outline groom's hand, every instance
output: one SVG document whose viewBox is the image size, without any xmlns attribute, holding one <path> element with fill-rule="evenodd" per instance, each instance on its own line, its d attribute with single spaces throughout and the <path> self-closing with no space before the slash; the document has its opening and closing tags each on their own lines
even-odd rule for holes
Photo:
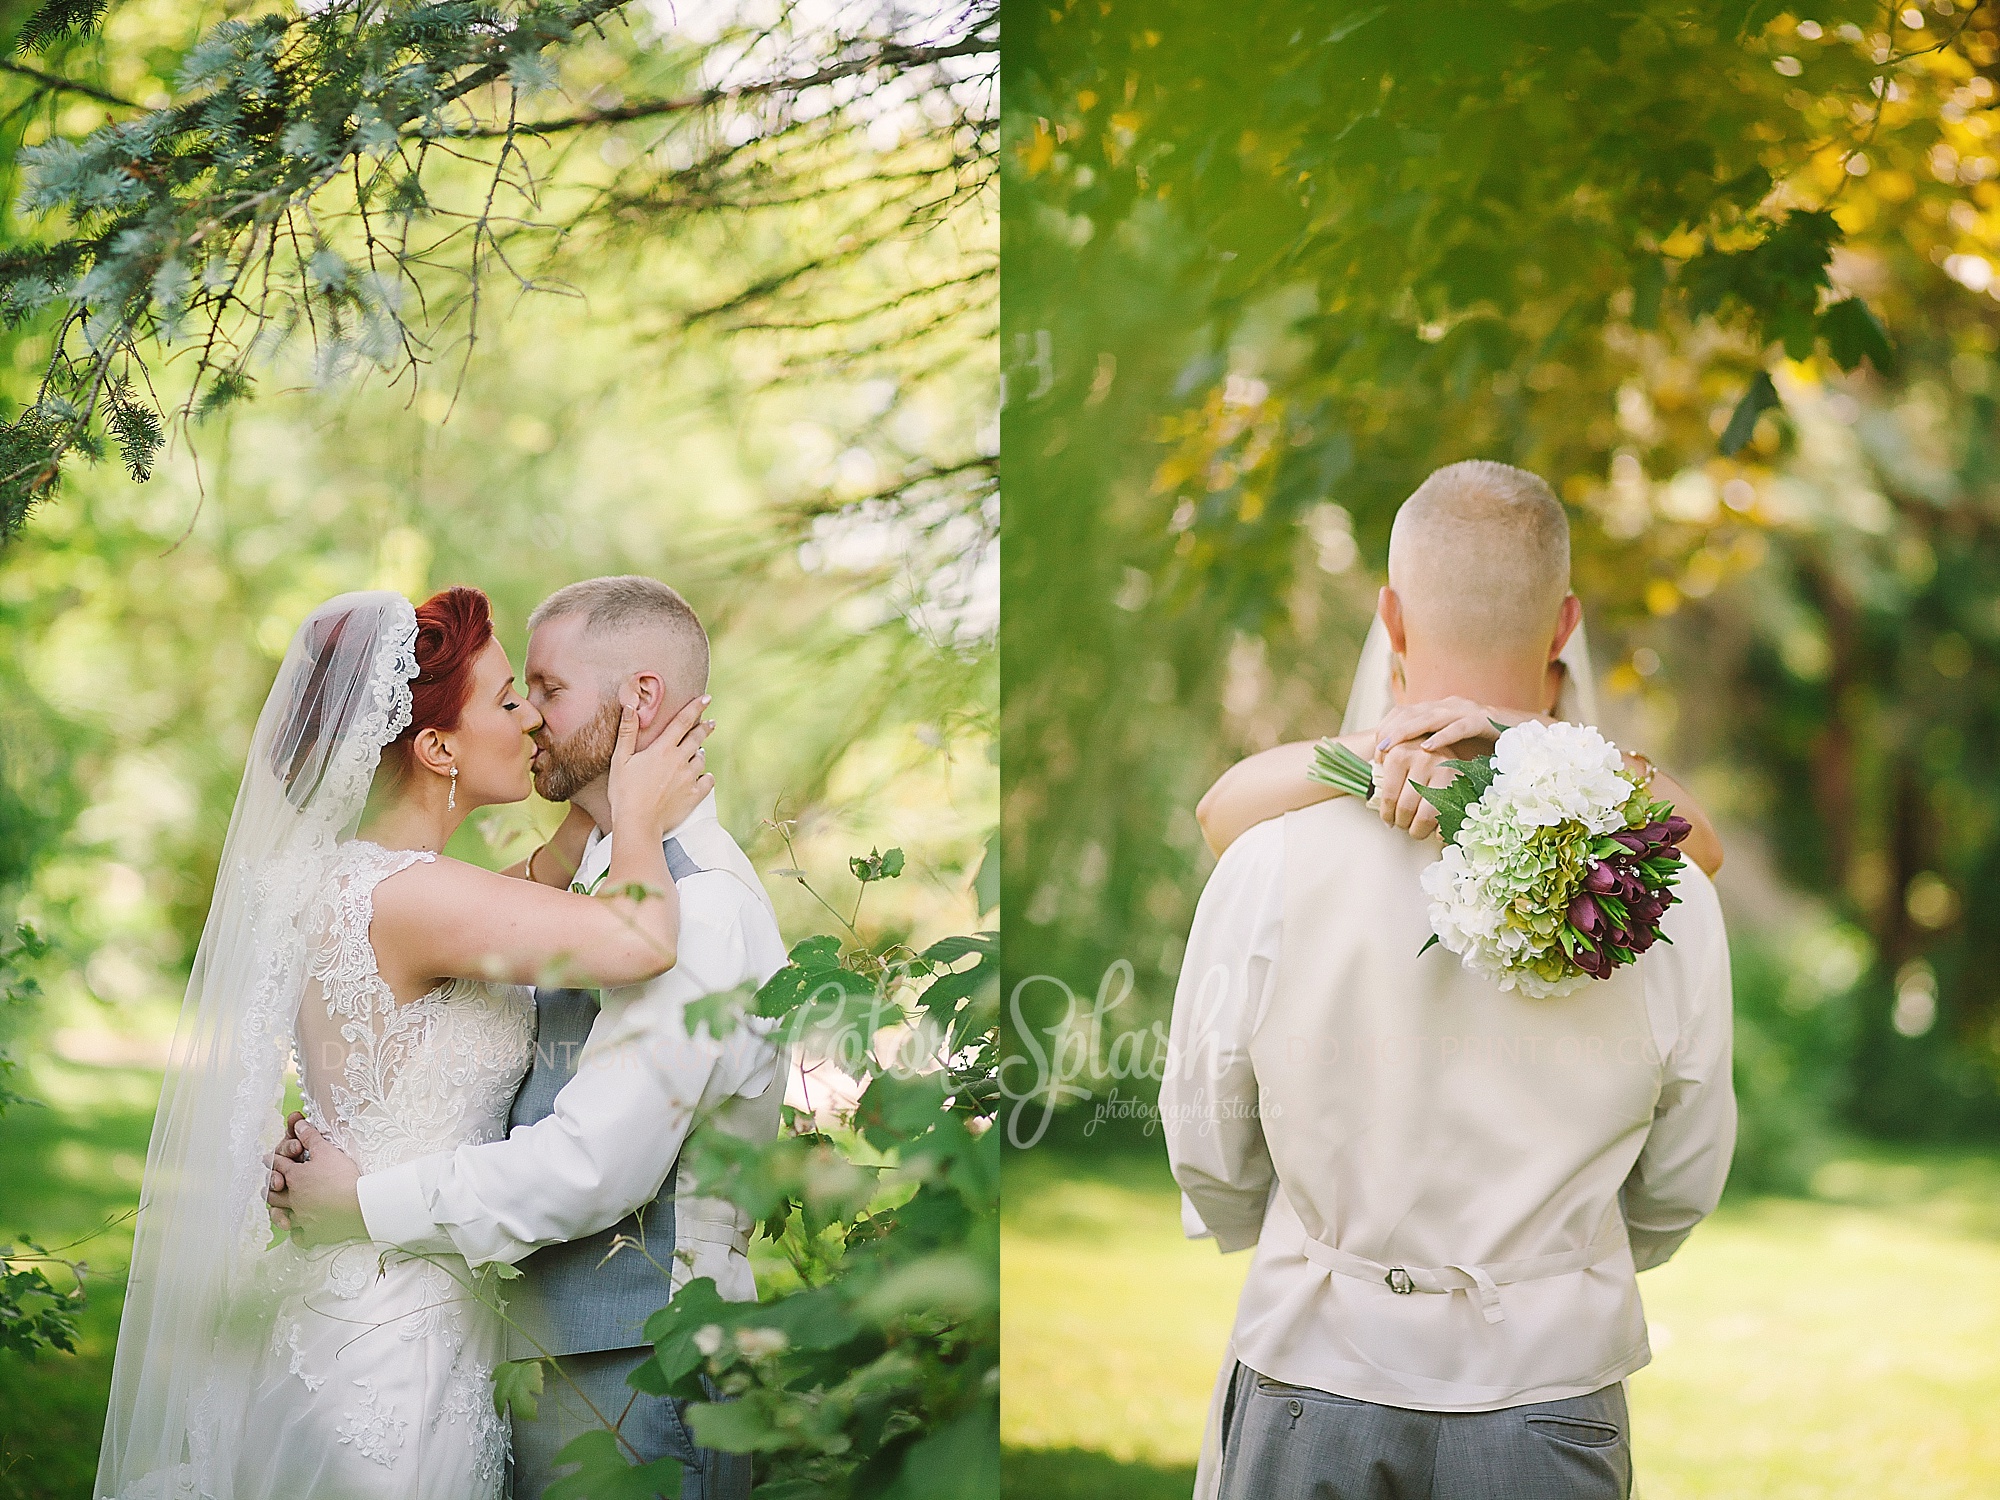
<svg viewBox="0 0 2000 1500">
<path fill-rule="evenodd" d="M 285 1212 L 294 1239 L 311 1246 L 367 1237 L 356 1188 L 359 1172 L 353 1161 L 299 1116 L 293 1116 L 287 1138 L 267 1160 L 272 1178 L 265 1197 L 272 1209 Z"/>
</svg>

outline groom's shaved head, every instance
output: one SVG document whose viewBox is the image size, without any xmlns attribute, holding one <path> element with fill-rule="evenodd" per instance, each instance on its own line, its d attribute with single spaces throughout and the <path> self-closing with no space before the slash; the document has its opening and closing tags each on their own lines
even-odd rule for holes
<svg viewBox="0 0 2000 1500">
<path fill-rule="evenodd" d="M 1389 549 L 1389 582 L 1401 604 L 1405 631 L 1433 646 L 1485 656 L 1519 650 L 1547 651 L 1569 588 L 1569 530 L 1565 510 L 1546 482 L 1528 471 L 1492 461 L 1471 460 L 1435 470 L 1401 506 L 1394 520 Z"/>
<path fill-rule="evenodd" d="M 529 634 L 556 620 L 578 619 L 595 652 L 602 652 L 608 683 L 640 670 L 656 671 L 671 692 L 677 694 L 675 705 L 706 690 L 709 668 L 709 642 L 700 621 L 683 596 L 666 584 L 644 575 L 621 575 L 584 580 L 555 591 L 537 607 L 528 620 Z"/>
</svg>

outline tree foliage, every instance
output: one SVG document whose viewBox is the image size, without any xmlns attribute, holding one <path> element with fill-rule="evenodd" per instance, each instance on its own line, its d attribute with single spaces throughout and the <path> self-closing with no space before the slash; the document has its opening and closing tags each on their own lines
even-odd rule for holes
<svg viewBox="0 0 2000 1500">
<path fill-rule="evenodd" d="M 520 291 L 564 291 L 564 255 L 727 219 L 726 237 L 755 233 L 758 214 L 817 202 L 825 210 L 789 260 L 680 313 L 682 322 L 830 337 L 794 340 L 788 358 L 832 360 L 972 338 L 991 312 L 990 263 L 935 278 L 913 243 L 978 211 L 990 182 L 995 9 L 987 3 L 924 18 L 866 4 L 808 16 L 787 3 L 770 16 L 746 12 L 700 40 L 634 31 L 631 0 L 398 2 L 224 20 L 181 58 L 171 103 L 22 151 L 29 234 L 0 254 L 0 317 L 49 329 L 50 358 L 36 394 L 0 434 L 0 540 L 58 485 L 65 456 L 116 451 L 136 481 L 147 477 L 170 424 L 205 419 L 250 394 L 259 367 L 294 340 L 308 344 L 320 380 L 367 368 L 416 378 L 451 334 L 473 341 L 493 281 Z M 969 443 L 962 461 L 899 475 L 884 500 L 949 482 L 976 516 L 993 468 Z M 563 181 L 560 170 L 586 140 L 619 165 L 593 182 Z M 899 145 L 856 149 L 883 129 Z"/>
<path fill-rule="evenodd" d="M 1992 798 L 1996 470 L 1992 402 L 1997 187 L 1991 144 L 2000 22 L 1988 5 L 1452 4 L 1415 13 L 1374 5 L 1241 13 L 1198 1 L 1023 10 L 1005 43 L 1006 445 L 1015 473 L 1005 552 L 1010 607 L 1004 685 L 1010 899 L 1029 920 L 1010 936 L 1009 976 L 1056 972 L 1086 989 L 1115 956 L 1137 963 L 1146 1015 L 1163 1007 L 1205 856 L 1187 810 L 1233 754 L 1335 725 L 1395 506 L 1433 466 L 1467 456 L 1502 458 L 1546 474 L 1571 507 L 1576 578 L 1615 708 L 1652 748 L 1705 764 L 1703 796 L 1768 835 L 1775 864 L 1865 950 L 1842 1105 L 1851 1120 L 1900 1131 L 1960 1129 L 1995 1115 L 1988 898 L 2000 834 Z M 1936 982 L 1936 1024 L 1908 997 Z"/>
</svg>

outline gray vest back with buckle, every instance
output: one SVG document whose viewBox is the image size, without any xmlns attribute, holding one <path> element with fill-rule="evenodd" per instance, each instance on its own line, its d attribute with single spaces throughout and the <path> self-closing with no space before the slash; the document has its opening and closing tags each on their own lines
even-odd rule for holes
<svg viewBox="0 0 2000 1500">
<path fill-rule="evenodd" d="M 577 1354 L 644 1346 L 644 1321 L 669 1301 L 675 1226 L 676 1159 L 657 1197 L 614 1225 L 587 1238 L 544 1247 L 520 1262 L 524 1279 L 508 1289 L 512 1313 L 548 1354 Z M 591 990 L 538 988 L 535 993 L 537 1033 L 532 1066 L 514 1098 L 509 1129 L 539 1122 L 552 1112 L 557 1094 L 575 1074 L 579 1056 L 600 1008 Z M 671 837 L 663 844 L 669 873 L 676 883 L 701 870 Z M 611 1256 L 613 1242 L 622 1235 L 643 1245 L 644 1253 L 629 1245 Z M 538 1351 L 525 1344 L 512 1357 L 530 1357 Z"/>
</svg>

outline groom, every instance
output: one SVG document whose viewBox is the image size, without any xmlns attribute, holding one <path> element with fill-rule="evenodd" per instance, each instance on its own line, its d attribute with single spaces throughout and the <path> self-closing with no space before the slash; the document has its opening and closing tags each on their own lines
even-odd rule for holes
<svg viewBox="0 0 2000 1500">
<path fill-rule="evenodd" d="M 747 1251 L 750 1221 L 728 1201 L 694 1197 L 678 1162 L 691 1129 L 719 1130 L 757 1141 L 776 1136 L 785 1085 L 782 1050 L 753 1024 L 739 1024 L 723 1040 L 689 1036 L 682 1017 L 690 1001 L 765 981 L 787 961 L 771 904 L 751 864 L 718 820 L 712 793 L 664 845 L 681 906 L 676 966 L 650 984 L 612 992 L 538 988 L 536 1054 L 512 1108 L 507 1140 L 464 1147 L 359 1177 L 350 1161 L 305 1123 L 276 1164 L 295 1225 L 347 1220 L 356 1234 L 415 1253 L 459 1253 L 472 1265 L 519 1262 L 524 1276 L 508 1285 L 509 1314 L 533 1336 L 513 1356 L 558 1355 L 534 1419 L 515 1417 L 513 1495 L 536 1500 L 557 1476 L 556 1452 L 598 1422 L 577 1390 L 649 1461 L 671 1455 L 683 1463 L 685 1500 L 742 1500 L 751 1490 L 749 1457 L 694 1447 L 678 1401 L 635 1393 L 625 1377 L 650 1354 L 642 1325 L 688 1279 L 712 1276 L 723 1298 L 755 1300 Z M 707 685 L 708 638 L 679 593 L 648 577 L 597 578 L 559 589 L 530 616 L 526 672 L 529 700 L 543 717 L 532 768 L 538 793 L 572 804 L 564 829 L 513 872 L 553 884 L 596 885 L 610 864 L 608 772 L 618 729 L 620 687 L 637 690 L 642 749 Z M 612 1251 L 620 1235 L 644 1246 Z"/>
<path fill-rule="evenodd" d="M 1651 1358 L 1634 1272 L 1663 1263 L 1718 1201 L 1734 1143 L 1729 960 L 1714 888 L 1690 863 L 1664 925 L 1671 942 L 1578 993 L 1538 1002 L 1500 989 L 1441 950 L 1419 955 L 1431 932 L 1419 875 L 1438 853 L 1344 796 L 1254 826 L 1223 853 L 1197 907 L 1176 997 L 1161 1117 L 1190 1235 L 1213 1235 L 1222 1250 L 1254 1249 L 1210 1420 L 1196 1494 L 1234 1500 L 1384 1500 L 1413 1494 L 1460 1500 L 1623 1500 L 1632 1484 L 1623 1379 Z M 1467 462 L 1435 472 L 1398 511 L 1380 613 L 1400 661 L 1403 702 L 1455 697 L 1533 712 L 1543 707 L 1546 668 L 1575 622 L 1566 514 L 1540 478 L 1498 463 Z"/>
</svg>

